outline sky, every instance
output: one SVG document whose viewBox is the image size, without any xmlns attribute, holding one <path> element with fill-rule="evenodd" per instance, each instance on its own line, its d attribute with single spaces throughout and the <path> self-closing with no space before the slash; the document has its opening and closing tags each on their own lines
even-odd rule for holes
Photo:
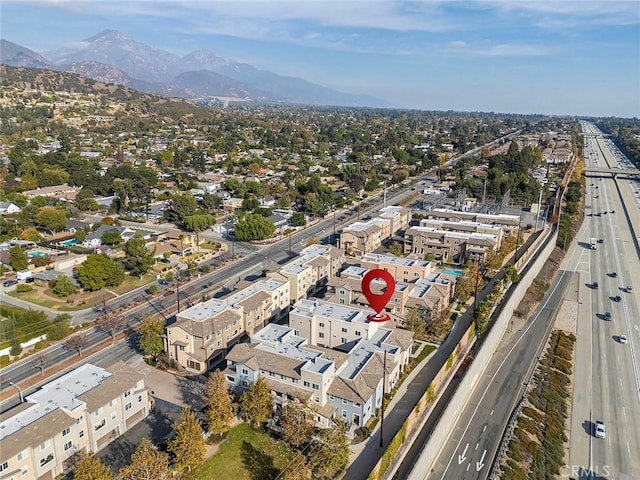
<svg viewBox="0 0 640 480">
<path fill-rule="evenodd" d="M 2 0 L 0 7 L 0 37 L 41 53 L 77 43 L 105 29 L 114 29 L 135 40 L 182 56 L 197 48 L 208 48 L 223 56 L 277 73 L 295 76 L 345 92 L 371 94 L 400 107 L 413 109 L 594 116 L 640 117 L 640 1 L 556 0 L 552 2 L 533 0 L 431 0 L 410 2 L 389 0 L 299 0 L 279 1 L 205 0 L 195 1 L 133 0 L 124 2 L 109 0 L 68 1 L 64 0 Z"/>
</svg>

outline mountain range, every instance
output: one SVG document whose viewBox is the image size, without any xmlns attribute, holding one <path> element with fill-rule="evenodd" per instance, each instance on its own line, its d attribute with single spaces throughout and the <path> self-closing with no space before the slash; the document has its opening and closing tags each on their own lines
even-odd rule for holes
<svg viewBox="0 0 640 480">
<path fill-rule="evenodd" d="M 290 103 L 295 104 L 382 107 L 394 106 L 373 96 L 344 93 L 295 77 L 280 75 L 223 57 L 208 49 L 198 49 L 182 57 L 134 40 L 115 30 L 105 30 L 71 47 L 39 53 L 4 39 L 0 40 L 0 63 L 20 67 L 47 68 L 79 74 L 99 81 L 120 84 L 143 92 L 192 99 L 202 99 L 218 97 L 240 101 Z"/>
</svg>

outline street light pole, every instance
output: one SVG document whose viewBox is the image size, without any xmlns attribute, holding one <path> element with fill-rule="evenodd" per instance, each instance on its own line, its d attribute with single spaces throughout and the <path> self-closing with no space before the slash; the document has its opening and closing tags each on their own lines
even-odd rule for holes
<svg viewBox="0 0 640 480">
<path fill-rule="evenodd" d="M 18 391 L 20 400 L 20 403 L 24 403 L 24 400 L 22 391 L 18 385 L 13 382 L 9 382 L 11 386 L 15 387 Z"/>
</svg>

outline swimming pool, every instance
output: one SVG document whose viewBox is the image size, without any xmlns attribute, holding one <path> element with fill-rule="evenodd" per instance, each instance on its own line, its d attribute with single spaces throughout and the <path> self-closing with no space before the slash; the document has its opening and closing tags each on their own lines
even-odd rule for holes
<svg viewBox="0 0 640 480">
<path fill-rule="evenodd" d="M 79 244 L 78 240 L 76 239 L 70 239 L 59 243 L 62 244 L 60 245 L 67 246 L 75 245 Z"/>
<path fill-rule="evenodd" d="M 458 277 L 461 277 L 464 273 L 463 271 L 454 269 L 444 269 L 443 272 L 445 274 L 452 274 Z"/>
<path fill-rule="evenodd" d="M 45 257 L 50 256 L 50 254 L 46 252 L 38 251 L 31 251 L 27 253 L 28 258 L 29 257 Z"/>
</svg>

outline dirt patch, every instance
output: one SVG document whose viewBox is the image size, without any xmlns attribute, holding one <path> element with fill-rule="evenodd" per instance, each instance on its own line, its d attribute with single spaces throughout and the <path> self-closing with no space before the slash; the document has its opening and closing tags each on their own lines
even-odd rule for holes
<svg viewBox="0 0 640 480">
<path fill-rule="evenodd" d="M 518 318 L 526 318 L 543 298 L 545 293 L 548 289 L 554 276 L 558 269 L 561 262 L 564 257 L 565 253 L 560 247 L 555 247 L 547 260 L 543 266 L 539 274 L 525 294 L 514 313 Z"/>
</svg>

